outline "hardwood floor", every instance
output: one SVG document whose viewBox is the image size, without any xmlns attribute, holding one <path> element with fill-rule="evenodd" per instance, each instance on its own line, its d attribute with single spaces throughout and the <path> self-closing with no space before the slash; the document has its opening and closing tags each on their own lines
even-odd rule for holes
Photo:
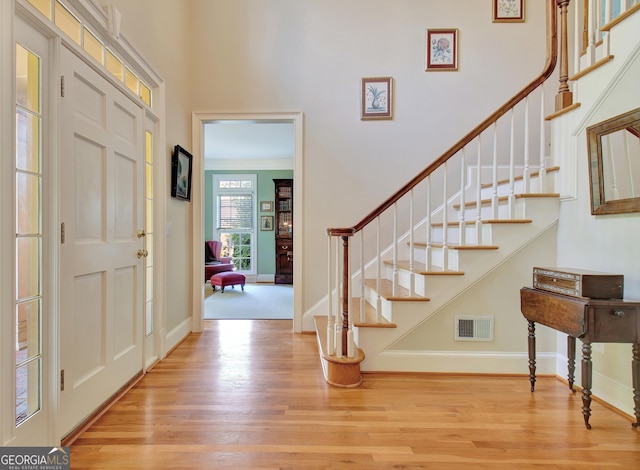
<svg viewBox="0 0 640 470">
<path fill-rule="evenodd" d="M 337 389 L 324 383 L 315 336 L 291 333 L 291 321 L 206 320 L 204 333 L 191 336 L 156 367 L 71 445 L 71 468 L 156 469 L 397 469 L 412 468 L 445 469 L 523 469 L 527 468 L 564 469 L 640 469 L 640 430 L 633 430 L 628 419 L 593 401 L 590 432 L 584 428 L 579 392 L 572 395 L 566 384 L 552 377 L 538 377 L 535 394 L 530 392 L 528 377 L 451 376 L 415 374 L 365 374 L 363 385 L 354 389 Z"/>
</svg>

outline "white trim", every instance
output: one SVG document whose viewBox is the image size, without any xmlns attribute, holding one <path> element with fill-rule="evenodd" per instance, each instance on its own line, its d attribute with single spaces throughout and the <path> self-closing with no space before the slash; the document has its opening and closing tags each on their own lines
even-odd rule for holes
<svg viewBox="0 0 640 470">
<path fill-rule="evenodd" d="M 187 318 L 180 323 L 170 331 L 167 334 L 167 344 L 171 344 L 173 347 L 177 345 L 182 341 L 190 334 L 191 330 L 191 319 Z"/>
<path fill-rule="evenodd" d="M 302 214 L 303 200 L 303 116 L 302 112 L 244 113 L 225 113 L 193 112 L 192 117 L 192 146 L 194 158 L 193 171 L 192 205 L 193 213 L 193 239 L 191 259 L 193 260 L 192 271 L 192 279 L 201 279 L 204 262 L 204 254 L 201 248 L 204 243 L 204 174 L 205 166 L 203 162 L 204 151 L 203 147 L 204 127 L 205 122 L 217 120 L 252 120 L 275 121 L 291 120 L 294 125 L 295 148 L 293 161 L 294 181 L 294 219 L 296 224 L 294 240 L 294 252 L 301 254 L 304 231 Z M 294 256 L 294 309 L 293 330 L 301 333 L 302 321 L 302 296 L 300 290 L 302 283 L 302 264 L 301 255 Z M 204 284 L 200 282 L 192 282 L 192 316 L 194 332 L 202 332 L 203 324 L 203 318 Z"/>
<path fill-rule="evenodd" d="M 428 351 L 394 350 L 380 353 L 373 357 L 365 358 L 362 364 L 363 371 L 395 371 L 418 372 L 465 373 L 486 374 L 528 374 L 528 352 L 508 352 L 480 351 L 476 352 L 460 351 Z M 556 374 L 556 368 L 557 354 L 552 352 L 539 352 L 536 356 L 536 372 L 541 375 Z"/>
<path fill-rule="evenodd" d="M 272 159 L 268 160 L 250 159 L 240 159 L 238 160 L 206 160 L 204 164 L 204 170 L 247 170 L 251 171 L 272 170 L 294 170 L 294 159 Z"/>
<path fill-rule="evenodd" d="M 15 62 L 14 29 L 13 24 L 13 2 L 0 1 L 0 109 L 4 110 L 0 115 L 0 221 L 13 221 L 14 180 L 13 161 L 15 138 L 15 112 L 6 112 L 15 108 L 14 90 Z M 0 265 L 0 312 L 12 312 L 13 287 L 13 239 L 15 239 L 14 227 L 10 224 L 3 224 L 0 233 L 0 257 L 3 261 Z M 12 332 L 13 315 L 1 314 L 0 319 L 0 355 L 0 383 L 9 384 L 14 382 L 13 372 L 15 365 L 12 348 L 13 344 L 13 333 L 5 334 L 3 332 Z M 0 445 L 7 446 L 13 437 L 12 409 L 15 405 L 10 387 L 0 387 Z"/>
<path fill-rule="evenodd" d="M 212 190 L 213 201 L 211 201 L 212 207 L 215 207 L 214 229 L 214 238 L 220 240 L 221 233 L 251 233 L 251 239 L 250 250 L 252 254 L 251 259 L 251 270 L 242 270 L 236 265 L 236 270 L 246 276 L 248 281 L 252 282 L 257 273 L 257 242 L 259 231 L 259 214 L 258 187 L 258 177 L 256 173 L 242 173 L 240 174 L 216 174 L 212 175 Z M 241 195 L 250 193 L 252 197 L 252 228 L 247 230 L 235 229 L 220 229 L 218 225 L 220 215 L 219 206 L 219 196 L 224 195 Z M 251 189 L 219 189 L 219 183 L 223 180 L 247 180 L 251 181 Z"/>
</svg>

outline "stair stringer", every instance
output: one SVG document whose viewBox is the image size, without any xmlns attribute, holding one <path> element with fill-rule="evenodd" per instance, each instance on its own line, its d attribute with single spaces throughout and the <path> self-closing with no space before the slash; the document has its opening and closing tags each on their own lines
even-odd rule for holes
<svg viewBox="0 0 640 470">
<path fill-rule="evenodd" d="M 430 295 L 430 302 L 413 302 L 409 301 L 391 302 L 383 299 L 383 308 L 390 319 L 397 327 L 392 329 L 362 328 L 354 328 L 356 343 L 365 353 L 366 358 L 361 365 L 362 371 L 380 371 L 384 370 L 409 371 L 421 371 L 478 372 L 478 366 L 467 360 L 451 360 L 444 370 L 441 366 L 436 367 L 433 360 L 425 360 L 424 350 L 399 351 L 394 346 L 432 318 L 436 317 L 455 301 L 464 295 L 472 295 L 474 286 L 491 276 L 497 270 L 503 266 L 509 264 L 514 266 L 513 271 L 521 277 L 520 287 L 531 284 L 531 265 L 516 267 L 519 253 L 542 240 L 541 247 L 535 247 L 548 255 L 536 258 L 536 264 L 555 264 L 555 237 L 557 225 L 557 212 L 556 217 L 543 226 L 537 225 L 538 229 L 532 234 L 521 240 L 519 246 L 508 253 L 504 250 L 475 254 L 486 257 L 482 263 L 476 263 L 476 268 L 465 272 L 465 276 L 441 276 L 448 278 L 440 280 L 437 295 Z M 526 352 L 520 351 L 515 354 L 497 351 L 495 355 L 503 355 L 509 362 L 507 369 L 514 373 L 526 370 Z M 504 361 L 487 361 L 488 366 L 504 372 Z M 428 358 L 439 358 L 444 352 L 429 351 Z M 458 358 L 468 356 L 469 350 L 462 353 L 446 353 Z M 477 352 L 471 355 L 481 359 L 483 353 Z M 553 365 L 555 360 L 554 356 L 548 359 Z M 513 314 L 519 316 L 519 306 Z M 526 325 L 522 333 L 526 339 Z M 526 348 L 526 340 L 521 342 Z M 524 360 L 525 370 L 521 368 Z M 479 265 L 485 266 L 481 271 Z M 518 295 L 517 290 L 511 294 Z"/>
</svg>

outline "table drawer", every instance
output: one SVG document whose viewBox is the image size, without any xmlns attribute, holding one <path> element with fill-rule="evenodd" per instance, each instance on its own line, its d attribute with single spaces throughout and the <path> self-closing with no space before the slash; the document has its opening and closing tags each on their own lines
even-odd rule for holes
<svg viewBox="0 0 640 470">
<path fill-rule="evenodd" d="M 640 316 L 636 308 L 628 308 L 594 307 L 591 314 L 592 315 L 593 327 L 588 334 L 588 338 L 594 342 L 603 342 L 634 343 L 640 341 Z"/>
</svg>

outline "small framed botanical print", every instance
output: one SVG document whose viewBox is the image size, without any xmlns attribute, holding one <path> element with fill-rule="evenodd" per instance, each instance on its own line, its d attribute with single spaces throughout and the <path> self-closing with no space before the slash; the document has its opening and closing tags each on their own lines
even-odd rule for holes
<svg viewBox="0 0 640 470">
<path fill-rule="evenodd" d="M 493 6 L 493 22 L 524 22 L 524 11 L 525 7 L 524 0 L 492 0 Z"/>
<path fill-rule="evenodd" d="M 426 71 L 436 71 L 441 70 L 450 71 L 454 71 L 458 69 L 458 29 L 428 29 L 426 35 Z"/>
<path fill-rule="evenodd" d="M 390 77 L 378 77 L 376 78 L 362 78 L 361 87 L 361 120 L 384 119 L 392 119 L 393 101 L 393 79 Z"/>
</svg>

